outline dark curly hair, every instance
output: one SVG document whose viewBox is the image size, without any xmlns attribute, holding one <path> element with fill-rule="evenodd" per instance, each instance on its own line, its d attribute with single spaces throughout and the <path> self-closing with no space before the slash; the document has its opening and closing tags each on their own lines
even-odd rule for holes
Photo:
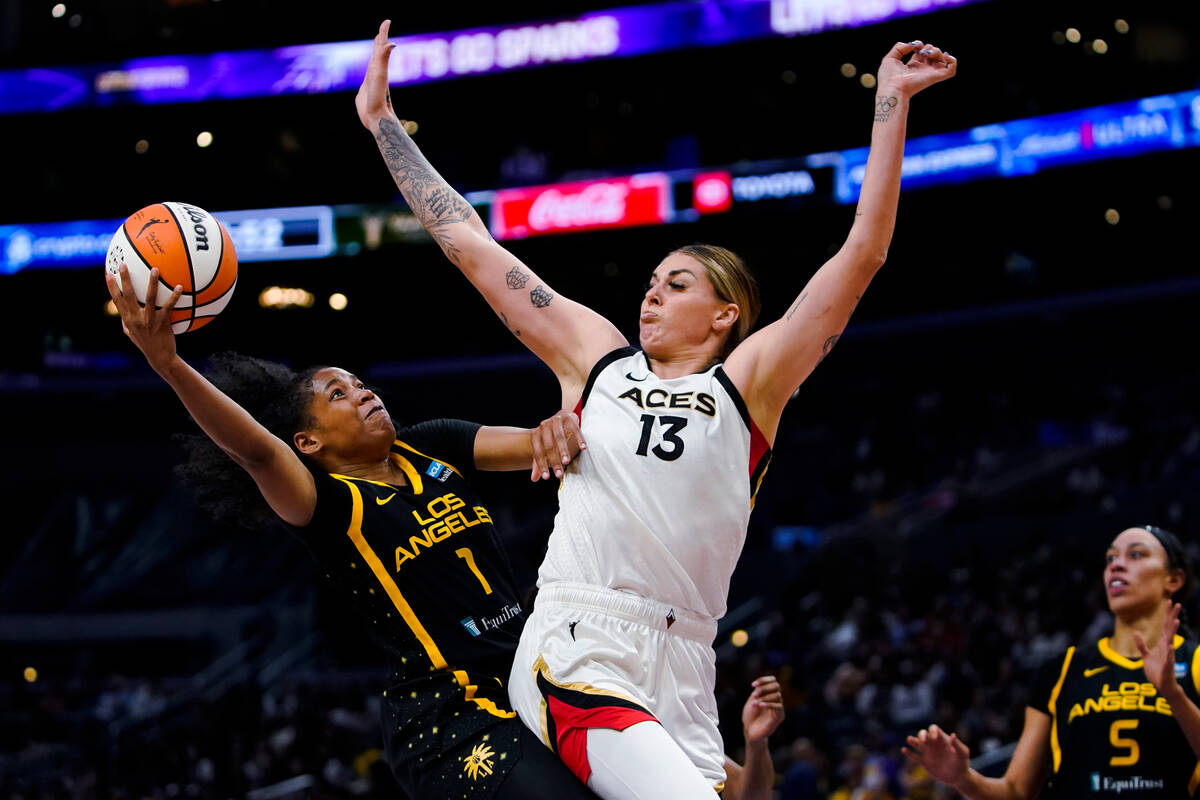
<svg viewBox="0 0 1200 800">
<path fill-rule="evenodd" d="M 326 367 L 316 366 L 297 372 L 281 364 L 235 353 L 223 353 L 214 356 L 204 374 L 209 381 L 237 403 L 273 434 L 294 448 L 293 434 L 315 424 L 309 411 L 313 395 L 311 385 L 312 375 Z M 259 529 L 278 520 L 251 477 L 203 432 L 178 435 L 187 453 L 186 459 L 175 471 L 193 490 L 198 502 L 218 521 L 236 523 L 247 528 Z"/>
</svg>

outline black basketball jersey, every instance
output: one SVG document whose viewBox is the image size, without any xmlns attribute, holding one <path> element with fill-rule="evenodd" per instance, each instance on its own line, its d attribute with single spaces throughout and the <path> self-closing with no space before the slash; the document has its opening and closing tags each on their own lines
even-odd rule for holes
<svg viewBox="0 0 1200 800">
<path fill-rule="evenodd" d="M 1052 769 L 1050 797 L 1192 797 L 1200 783 L 1200 765 L 1165 699 L 1161 697 L 1144 672 L 1142 660 L 1129 660 L 1113 650 L 1107 637 L 1094 644 L 1072 647 L 1042 668 L 1032 706 L 1051 715 L 1051 747 Z M 1200 650 L 1194 642 L 1175 636 L 1175 677 L 1193 703 L 1200 699 Z"/>
<path fill-rule="evenodd" d="M 524 621 L 510 565 L 498 539 L 489 511 L 465 480 L 463 470 L 474 466 L 473 449 L 478 425 L 455 420 L 435 420 L 399 431 L 389 457 L 409 479 L 405 487 L 341 475 L 314 472 L 317 488 L 316 512 L 308 527 L 294 528 L 318 561 L 326 578 L 342 589 L 392 663 L 391 683 L 384 695 L 384 731 L 390 762 L 400 781 L 421 796 L 489 797 L 519 755 L 519 726 L 504 687 Z"/>
</svg>

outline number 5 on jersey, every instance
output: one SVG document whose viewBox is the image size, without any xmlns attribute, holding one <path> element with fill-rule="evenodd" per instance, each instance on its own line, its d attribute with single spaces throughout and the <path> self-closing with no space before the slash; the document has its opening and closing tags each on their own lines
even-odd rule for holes
<svg viewBox="0 0 1200 800">
<path fill-rule="evenodd" d="M 642 427 L 640 440 L 636 450 L 637 455 L 645 457 L 650 452 L 660 459 L 666 461 L 672 461 L 677 459 L 682 455 L 684 448 L 684 442 L 677 434 L 687 425 L 687 418 L 665 415 L 661 417 L 644 413 L 641 417 Z M 653 429 L 657 420 L 665 429 L 662 433 L 662 442 L 652 448 L 648 447 Z M 670 444 L 669 448 L 663 447 Z"/>
</svg>

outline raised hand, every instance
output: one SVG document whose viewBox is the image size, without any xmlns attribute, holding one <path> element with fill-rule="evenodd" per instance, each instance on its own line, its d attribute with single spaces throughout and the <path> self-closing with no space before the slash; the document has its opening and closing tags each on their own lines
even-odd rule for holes
<svg viewBox="0 0 1200 800">
<path fill-rule="evenodd" d="M 388 66 L 391 52 L 395 45 L 388 40 L 390 21 L 384 19 L 374 40 L 373 49 L 364 79 L 355 97 L 355 104 L 361 123 L 374 134 L 379 119 L 394 115 L 388 81 Z"/>
<path fill-rule="evenodd" d="M 780 685 L 776 677 L 770 675 L 757 678 L 752 682 L 753 690 L 743 707 L 742 718 L 744 735 L 747 742 L 766 740 L 778 728 L 785 716 Z"/>
<path fill-rule="evenodd" d="M 888 96 L 898 93 L 911 97 L 926 87 L 949 78 L 956 73 L 957 59 L 934 46 L 918 41 L 905 43 L 897 42 L 883 59 L 878 71 L 879 95 Z M 903 60 L 911 54 L 911 59 Z"/>
<path fill-rule="evenodd" d="M 970 754 L 969 748 L 957 738 L 956 734 L 947 734 L 935 724 L 913 736 L 906 737 L 908 747 L 902 747 L 902 752 L 911 760 L 922 766 L 935 779 L 952 787 L 959 786 L 968 775 Z"/>
<path fill-rule="evenodd" d="M 1135 630 L 1133 634 L 1135 642 L 1142 656 L 1145 674 L 1161 695 L 1170 694 L 1177 684 L 1174 668 L 1174 638 L 1179 628 L 1181 605 L 1168 599 L 1166 611 L 1164 614 L 1161 634 L 1153 648 L 1147 647 L 1144 638 Z"/>
<path fill-rule="evenodd" d="M 570 463 L 574 456 L 587 447 L 582 435 L 578 420 L 574 414 L 564 410 L 560 410 L 531 431 L 533 458 L 531 481 L 535 482 L 540 479 L 549 479 L 551 470 L 557 478 L 563 478 L 563 468 Z M 571 446 L 573 439 L 575 444 L 574 451 Z"/>
<path fill-rule="evenodd" d="M 177 285 L 169 298 L 161 308 L 156 308 L 153 302 L 140 304 L 136 297 L 127 265 L 123 263 L 119 266 L 120 281 L 106 270 L 105 277 L 107 288 L 121 318 L 123 331 L 143 353 L 154 370 L 161 373 L 176 356 L 175 338 L 171 325 L 171 313 L 182 293 L 182 285 Z M 157 287 L 159 283 L 159 271 L 155 268 L 150 271 L 148 287 Z"/>
</svg>

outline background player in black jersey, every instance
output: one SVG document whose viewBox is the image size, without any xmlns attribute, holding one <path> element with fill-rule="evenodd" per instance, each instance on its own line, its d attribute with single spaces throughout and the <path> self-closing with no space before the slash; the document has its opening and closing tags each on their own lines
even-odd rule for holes
<svg viewBox="0 0 1200 800">
<path fill-rule="evenodd" d="M 1156 526 L 1140 526 L 1120 532 L 1107 550 L 1103 581 L 1109 607 L 1116 618 L 1113 633 L 1097 642 L 1071 648 L 1043 668 L 1026 714 L 1025 726 L 1004 777 L 988 779 L 969 767 L 969 748 L 955 736 L 932 726 L 909 738 L 904 753 L 935 777 L 973 800 L 1022 800 L 1037 797 L 1048 776 L 1051 796 L 1191 797 L 1200 785 L 1200 654 L 1195 639 L 1178 636 L 1182 606 L 1192 589 L 1193 573 L 1178 537 Z"/>
<path fill-rule="evenodd" d="M 381 400 L 355 376 L 338 368 L 320 367 L 297 374 L 278 364 L 233 355 L 217 361 L 214 379 L 227 390 L 223 391 L 178 357 L 169 319 L 181 292 L 178 286 L 164 308 L 140 307 L 134 298 L 128 270 L 122 263 L 119 278 L 105 277 L 128 336 L 173 390 L 206 435 L 195 437 L 184 473 L 198 488 L 201 501 L 225 516 L 240 515 L 243 522 L 283 521 L 307 544 L 328 578 L 340 587 L 389 656 L 392 676 L 381 707 L 389 764 L 403 788 L 415 798 L 515 798 L 551 796 L 559 800 L 595 797 L 520 721 L 510 708 L 504 685 L 524 618 L 515 581 L 485 506 L 464 479 L 463 468 L 506 470 L 530 468 L 534 454 L 529 430 L 480 426 L 455 420 L 438 420 L 397 431 Z M 249 410 L 225 392 L 244 398 Z"/>
</svg>

